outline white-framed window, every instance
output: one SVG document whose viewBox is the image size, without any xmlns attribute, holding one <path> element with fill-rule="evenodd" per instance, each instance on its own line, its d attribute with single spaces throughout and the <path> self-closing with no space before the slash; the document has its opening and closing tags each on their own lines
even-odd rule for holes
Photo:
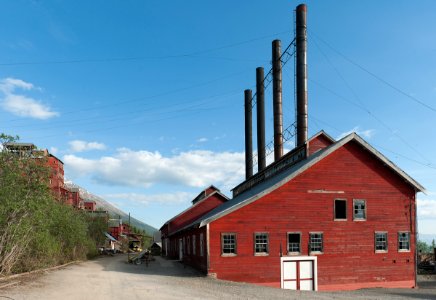
<svg viewBox="0 0 436 300">
<path fill-rule="evenodd" d="M 221 252 L 223 256 L 233 256 L 237 254 L 237 238 L 236 233 L 222 233 L 221 236 Z"/>
<path fill-rule="evenodd" d="M 367 219 L 366 200 L 360 199 L 354 199 L 353 202 L 353 220 L 361 221 Z"/>
<path fill-rule="evenodd" d="M 299 232 L 288 232 L 287 235 L 287 248 L 288 254 L 297 254 L 301 253 L 301 233 Z"/>
<path fill-rule="evenodd" d="M 204 256 L 204 246 L 203 233 L 200 233 L 199 239 L 200 241 L 199 240 L 200 246 L 200 256 Z"/>
<path fill-rule="evenodd" d="M 269 253 L 269 240 L 268 233 L 264 232 L 259 232 L 254 234 L 254 251 L 255 255 L 264 255 Z"/>
<path fill-rule="evenodd" d="M 324 249 L 323 248 L 323 233 L 321 232 L 311 232 L 309 235 L 309 248 L 311 253 L 323 253 Z"/>
<path fill-rule="evenodd" d="M 410 232 L 398 232 L 398 251 L 401 252 L 409 252 L 410 250 Z"/>
<path fill-rule="evenodd" d="M 188 236 L 187 239 L 187 254 L 190 255 L 190 236 Z"/>
<path fill-rule="evenodd" d="M 194 235 L 192 235 L 192 254 L 195 255 L 196 255 L 196 236 Z"/>
<path fill-rule="evenodd" d="M 347 200 L 345 199 L 335 199 L 334 202 L 334 220 L 336 221 L 347 220 Z"/>
<path fill-rule="evenodd" d="M 376 253 L 381 252 L 383 253 L 388 251 L 388 236 L 387 232 L 375 232 L 375 251 Z"/>
</svg>

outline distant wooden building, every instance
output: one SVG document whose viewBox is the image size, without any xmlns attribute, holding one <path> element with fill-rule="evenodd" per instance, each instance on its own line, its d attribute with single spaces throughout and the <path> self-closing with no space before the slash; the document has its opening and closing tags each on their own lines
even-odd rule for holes
<svg viewBox="0 0 436 300">
<path fill-rule="evenodd" d="M 227 201 L 226 197 L 217 192 L 215 198 L 207 197 L 164 224 L 161 229 L 163 242 L 163 254 L 173 258 L 177 258 L 211 276 L 222 279 L 255 283 L 268 286 L 306 290 L 340 290 L 376 287 L 415 287 L 416 261 L 416 193 L 425 190 L 422 186 L 355 133 L 336 141 L 322 131 L 310 139 L 302 147 L 298 147 L 263 170 L 252 176 L 233 189 L 233 199 Z M 207 205 L 209 209 L 198 209 Z"/>
<path fill-rule="evenodd" d="M 217 207 L 228 201 L 228 197 L 221 193 L 220 190 L 212 185 L 204 190 L 196 197 L 192 201 L 192 206 L 166 222 L 160 229 L 161 233 L 163 254 L 172 258 L 177 258 L 194 266 L 204 271 L 207 271 L 207 256 L 200 249 L 206 249 L 204 245 L 206 238 L 206 228 L 196 229 L 192 228 L 192 223 L 202 216 L 208 213 Z M 200 250 L 197 251 L 197 246 Z"/>
<path fill-rule="evenodd" d="M 150 247 L 150 249 L 151 255 L 156 256 L 160 256 L 162 251 L 162 243 L 160 242 L 153 242 L 153 243 Z"/>
</svg>

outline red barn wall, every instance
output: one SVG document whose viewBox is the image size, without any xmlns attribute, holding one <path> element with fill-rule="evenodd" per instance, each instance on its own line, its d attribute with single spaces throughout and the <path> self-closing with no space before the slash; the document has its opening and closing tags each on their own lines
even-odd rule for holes
<svg viewBox="0 0 436 300">
<path fill-rule="evenodd" d="M 319 135 L 310 140 L 308 144 L 308 152 L 309 156 L 320 150 L 325 148 L 333 144 L 333 142 L 323 134 L 319 134 Z"/>
<path fill-rule="evenodd" d="M 205 273 L 207 272 L 207 253 L 206 230 L 206 226 L 201 228 L 193 229 L 174 235 L 170 237 L 169 256 L 173 258 L 179 258 L 179 239 L 184 240 L 183 247 L 183 263 L 192 266 L 201 271 Z M 200 237 L 201 233 L 203 236 L 203 255 L 201 255 L 200 248 Z M 194 246 L 192 241 L 195 234 L 195 255 L 192 247 Z"/>
<path fill-rule="evenodd" d="M 309 232 L 324 232 L 324 253 L 318 255 L 318 286 L 320 290 L 337 289 L 354 289 L 375 286 L 396 287 L 414 287 L 415 245 L 415 230 L 414 226 L 415 192 L 411 186 L 354 142 L 350 142 L 284 185 L 260 199 L 246 206 L 210 223 L 210 264 L 208 272 L 221 279 L 257 283 L 280 287 L 280 246 L 286 256 L 287 242 L 287 232 L 301 232 L 301 255 L 309 255 L 308 250 Z M 221 257 L 221 235 L 224 231 L 237 233 L 237 257 Z M 254 256 L 253 236 L 254 232 L 269 232 L 269 256 Z M 374 240 L 374 231 L 388 231 L 388 253 L 375 253 Z M 353 199 L 366 199 L 367 221 L 353 221 Z M 347 199 L 347 221 L 334 221 L 334 199 Z M 410 231 L 411 247 L 410 252 L 398 252 L 398 231 Z M 330 191 L 344 191 L 344 194 L 308 193 L 308 190 L 322 190 Z"/>
</svg>

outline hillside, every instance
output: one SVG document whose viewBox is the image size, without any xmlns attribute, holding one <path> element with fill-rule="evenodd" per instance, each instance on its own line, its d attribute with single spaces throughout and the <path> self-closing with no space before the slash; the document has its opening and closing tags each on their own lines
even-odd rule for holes
<svg viewBox="0 0 436 300">
<path fill-rule="evenodd" d="M 85 189 L 71 182 L 66 182 L 64 186 L 78 188 L 80 192 L 81 197 L 85 200 L 92 200 L 96 202 L 97 209 L 101 209 L 109 212 L 110 216 L 118 218 L 120 216 L 124 223 L 129 223 L 129 215 L 112 204 L 102 198 L 91 193 Z M 153 236 L 158 230 L 155 228 L 131 216 L 130 221 L 131 225 L 146 231 L 149 235 Z"/>
</svg>

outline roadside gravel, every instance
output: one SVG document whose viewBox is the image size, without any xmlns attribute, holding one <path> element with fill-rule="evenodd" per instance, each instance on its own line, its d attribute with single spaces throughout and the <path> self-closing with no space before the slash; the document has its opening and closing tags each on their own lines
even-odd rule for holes
<svg viewBox="0 0 436 300">
<path fill-rule="evenodd" d="M 436 299 L 436 277 L 429 276 L 420 278 L 420 289 L 369 289 L 346 292 L 302 292 L 263 287 L 255 285 L 225 281 L 204 277 L 192 268 L 185 267 L 178 262 L 166 260 L 158 257 L 146 267 L 145 265 L 134 265 L 126 263 L 127 259 L 126 255 L 118 255 L 113 257 L 103 257 L 95 260 L 73 265 L 54 271 L 50 271 L 45 274 L 27 278 L 20 278 L 20 284 L 11 286 L 0 290 L 0 299 L 7 297 L 14 300 L 35 299 L 53 300 L 64 299 L 102 300 L 143 299 L 163 300 L 168 299 L 315 299 L 393 299 Z"/>
</svg>

